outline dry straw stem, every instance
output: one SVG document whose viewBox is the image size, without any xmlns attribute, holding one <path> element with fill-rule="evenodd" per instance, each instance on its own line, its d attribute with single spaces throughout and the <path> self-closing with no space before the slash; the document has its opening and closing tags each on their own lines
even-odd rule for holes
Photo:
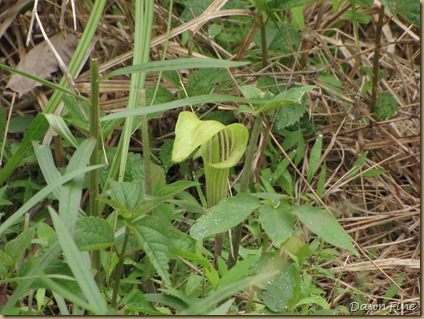
<svg viewBox="0 0 424 319">
<path fill-rule="evenodd" d="M 152 48 L 169 40 L 182 33 L 189 30 L 194 33 L 198 31 L 201 27 L 209 21 L 219 17 L 232 16 L 256 16 L 254 13 L 248 10 L 240 10 L 236 9 L 230 10 L 218 10 L 228 1 L 214 1 L 199 17 L 196 17 L 189 21 L 175 28 L 170 31 L 169 35 L 163 34 L 152 39 L 151 46 Z M 109 69 L 122 63 L 131 58 L 133 54 L 132 50 L 123 54 L 118 57 L 107 62 L 102 64 L 99 69 L 102 73 Z M 197 55 L 198 57 L 202 57 L 201 55 Z"/>
<path fill-rule="evenodd" d="M 375 264 L 381 269 L 389 269 L 401 267 L 405 267 L 411 269 L 420 269 L 420 260 L 414 259 L 387 258 L 382 260 L 375 260 L 374 263 L 366 262 L 353 263 L 345 266 L 331 268 L 331 270 L 336 272 L 345 271 L 366 271 L 375 270 Z"/>
</svg>

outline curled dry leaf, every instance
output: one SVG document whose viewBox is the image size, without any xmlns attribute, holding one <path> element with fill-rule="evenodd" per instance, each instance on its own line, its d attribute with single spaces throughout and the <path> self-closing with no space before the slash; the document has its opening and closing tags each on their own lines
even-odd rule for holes
<svg viewBox="0 0 424 319">
<path fill-rule="evenodd" d="M 44 79 L 49 79 L 52 73 L 56 72 L 59 68 L 57 60 L 45 41 L 37 45 L 27 53 L 17 66 L 18 70 L 31 74 Z M 65 64 L 68 65 L 78 43 L 78 39 L 76 35 L 68 34 L 66 38 L 61 34 L 57 34 L 50 38 L 52 45 L 53 45 Z M 30 79 L 17 74 L 13 74 L 10 79 L 6 87 L 16 92 L 21 96 L 30 91 L 37 86 L 41 86 L 41 84 Z"/>
</svg>

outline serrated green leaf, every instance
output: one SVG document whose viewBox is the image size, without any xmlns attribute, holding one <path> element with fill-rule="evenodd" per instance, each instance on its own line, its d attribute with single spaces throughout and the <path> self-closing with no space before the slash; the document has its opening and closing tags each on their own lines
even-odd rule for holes
<svg viewBox="0 0 424 319">
<path fill-rule="evenodd" d="M 379 92 L 378 94 L 376 106 L 376 110 L 375 119 L 378 121 L 384 120 L 389 118 L 396 114 L 396 113 L 398 109 L 398 104 L 396 100 L 390 92 Z"/>
<path fill-rule="evenodd" d="M 181 80 L 178 72 L 176 71 L 163 71 L 162 74 L 162 76 L 176 88 L 180 90 L 182 90 Z"/>
<path fill-rule="evenodd" d="M 160 220 L 153 216 L 149 216 L 139 220 L 136 222 L 126 223 L 126 225 L 136 237 L 141 247 L 142 247 L 158 274 L 169 284 L 172 283 L 168 274 L 168 263 L 170 258 L 169 245 L 169 239 Z"/>
<path fill-rule="evenodd" d="M 103 197 L 99 199 L 112 207 L 120 213 L 125 220 L 130 221 L 136 219 L 145 214 L 146 214 L 162 204 L 170 198 L 162 195 L 161 197 L 155 196 L 151 196 L 145 195 L 144 198 L 138 201 L 133 208 L 129 209 L 127 205 L 124 203 L 114 200 Z"/>
<path fill-rule="evenodd" d="M 200 239 L 224 232 L 240 223 L 252 213 L 255 209 L 259 207 L 260 203 L 257 198 L 246 194 L 239 194 L 235 196 L 224 200 L 207 211 L 206 215 L 198 219 L 189 232 L 195 239 Z"/>
<path fill-rule="evenodd" d="M 371 16 L 367 14 L 360 12 L 356 11 L 355 15 L 358 23 L 366 24 L 370 23 L 371 19 Z M 352 11 L 346 11 L 341 15 L 341 19 L 352 21 L 354 20 L 354 13 L 353 15 Z"/>
<path fill-rule="evenodd" d="M 195 0 L 188 0 L 184 1 L 184 10 L 181 15 L 181 19 L 186 22 L 192 19 L 193 19 L 193 15 L 197 17 L 198 16 L 202 14 L 212 2 L 212 0 L 199 1 Z"/>
<path fill-rule="evenodd" d="M 281 205 L 277 207 L 271 207 L 267 205 L 262 205 L 259 210 L 259 221 L 262 227 L 272 241 L 277 245 L 284 243 L 291 235 L 293 230 L 294 220 L 290 213 L 290 207 L 286 205 Z"/>
<path fill-rule="evenodd" d="M 302 223 L 311 231 L 327 242 L 337 247 L 346 249 L 359 257 L 359 255 L 352 243 L 352 239 L 349 235 L 334 218 L 330 217 L 326 212 L 318 208 L 307 205 L 302 205 L 293 208 L 292 213 L 297 216 Z"/>
<path fill-rule="evenodd" d="M 114 243 L 114 233 L 112 228 L 110 224 L 104 219 L 98 217 L 90 216 L 81 219 L 77 221 L 76 227 L 76 231 L 75 242 L 81 251 L 96 250 L 104 249 L 113 245 Z"/>
<path fill-rule="evenodd" d="M 322 134 L 318 134 L 320 135 L 317 137 L 313 147 L 312 147 L 310 155 L 307 173 L 307 179 L 308 183 L 310 183 L 316 172 L 319 166 L 321 157 L 322 150 L 323 138 Z"/>
<path fill-rule="evenodd" d="M 152 105 L 153 103 L 158 104 L 166 103 L 174 100 L 175 99 L 173 93 L 171 92 L 167 89 L 163 87 L 159 86 L 156 91 L 156 87 L 150 87 L 146 88 L 145 92 L 146 98 L 146 105 Z"/>
<path fill-rule="evenodd" d="M 402 16 L 411 23 L 418 28 L 422 27 L 421 26 L 420 6 L 420 2 L 416 0 L 404 0 L 400 1 L 396 1 L 396 7 L 398 14 Z M 389 1 L 387 0 L 384 2 Z"/>
<path fill-rule="evenodd" d="M 301 104 L 304 94 L 309 91 L 313 90 L 314 86 L 305 85 L 305 86 L 298 87 L 292 88 L 277 95 L 269 102 L 265 104 L 265 105 L 258 109 L 258 113 L 268 112 L 276 108 L 296 104 Z"/>
<path fill-rule="evenodd" d="M 124 177 L 124 181 L 127 182 L 135 182 L 140 183 L 140 188 L 141 186 L 140 192 L 144 194 L 144 160 L 141 156 L 141 154 L 130 152 L 131 153 L 128 153 L 126 164 L 127 163 Z"/>
<path fill-rule="evenodd" d="M 381 0 L 381 4 L 383 4 L 389 11 L 392 14 L 396 17 L 396 5 L 397 1 L 395 0 Z M 400 2 L 408 2 L 408 0 L 404 0 Z M 410 4 L 416 1 L 409 1 L 411 2 Z"/>
<path fill-rule="evenodd" d="M 145 93 L 146 101 L 146 105 L 161 104 L 170 102 L 174 100 L 175 100 L 173 93 L 172 93 L 167 89 L 163 87 L 159 86 L 160 87 L 150 87 L 146 88 Z M 148 119 L 149 120 L 156 117 L 164 112 L 156 112 L 158 113 L 153 113 L 149 114 Z"/>
<path fill-rule="evenodd" d="M 136 181 L 128 182 L 123 182 L 111 181 L 110 185 L 111 187 L 111 199 L 119 203 L 123 206 L 129 211 L 133 210 L 137 205 L 143 198 L 144 194 L 141 192 L 142 188 L 141 183 Z"/>
<path fill-rule="evenodd" d="M 207 94 L 211 93 L 214 91 L 219 91 L 225 81 L 230 80 L 231 78 L 227 70 L 223 69 L 218 69 L 214 68 L 212 69 L 202 69 L 192 72 L 189 78 L 186 89 L 188 96 L 195 96 Z"/>
<path fill-rule="evenodd" d="M 275 123 L 275 129 L 280 131 L 286 128 L 299 122 L 299 121 L 305 113 L 307 108 L 307 102 L 305 97 L 300 104 L 293 104 L 287 105 L 280 109 L 277 115 Z"/>
</svg>

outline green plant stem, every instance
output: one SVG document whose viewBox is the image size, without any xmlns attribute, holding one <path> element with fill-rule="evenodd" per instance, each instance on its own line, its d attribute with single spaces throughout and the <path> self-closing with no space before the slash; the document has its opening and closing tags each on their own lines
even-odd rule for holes
<svg viewBox="0 0 424 319">
<path fill-rule="evenodd" d="M 263 68 L 266 68 L 268 65 L 268 52 L 266 34 L 266 23 L 263 19 L 262 15 L 260 15 L 260 24 L 261 36 L 262 56 L 262 64 Z"/>
<path fill-rule="evenodd" d="M 383 25 L 384 11 L 384 7 L 385 6 L 381 5 L 378 19 L 376 27 L 375 41 L 375 45 L 373 63 L 373 76 L 372 80 L 371 113 L 375 113 L 376 109 L 377 97 L 377 91 L 379 64 L 379 54 L 381 43 L 381 34 Z"/>
<path fill-rule="evenodd" d="M 250 173 L 252 163 L 254 154 L 256 150 L 260 132 L 262 122 L 262 118 L 260 114 L 257 114 L 255 120 L 252 131 L 247 148 L 246 152 L 245 161 L 240 182 L 240 193 L 247 193 L 249 187 L 251 174 Z M 233 255 L 231 253 L 228 260 L 228 268 L 231 269 L 237 262 L 239 249 L 242 233 L 242 224 L 239 224 L 234 228 L 232 237 Z"/>
<path fill-rule="evenodd" d="M 248 299 L 246 303 L 245 309 L 245 313 L 250 313 L 252 310 L 253 300 L 254 302 L 254 297 L 256 292 L 254 287 L 252 285 L 249 290 Z"/>
<path fill-rule="evenodd" d="M 125 235 L 123 244 L 121 252 L 119 255 L 119 261 L 116 267 L 115 278 L 114 286 L 111 304 L 111 305 L 114 309 L 116 306 L 117 299 L 120 286 L 120 282 L 123 271 L 124 263 L 126 256 L 126 249 L 130 235 L 128 227 L 125 227 Z"/>
<path fill-rule="evenodd" d="M 150 146 L 149 133 L 147 115 L 142 115 L 141 120 L 141 130 L 143 150 L 144 166 L 145 195 L 152 195 L 152 179 L 150 155 Z M 140 107 L 146 107 L 146 101 L 145 90 L 140 90 Z"/>
<path fill-rule="evenodd" d="M 96 144 L 90 158 L 90 165 L 98 165 L 99 163 L 98 149 L 99 145 L 99 123 L 100 119 L 99 108 L 99 83 L 98 79 L 99 73 L 99 64 L 97 59 L 92 59 L 90 63 L 91 89 L 91 105 L 89 121 L 90 127 L 90 137 L 96 141 Z M 89 183 L 88 187 L 90 196 L 89 197 L 89 215 L 97 217 L 100 215 L 99 208 L 99 203 L 97 199 L 99 194 L 99 175 L 98 170 L 93 170 L 89 172 Z M 91 255 L 92 267 L 96 272 L 95 279 L 98 286 L 100 285 L 100 268 L 101 264 L 100 259 L 100 252 L 99 250 L 93 251 Z"/>
<path fill-rule="evenodd" d="M 154 5 L 154 0 L 147 0 L 145 1 L 136 1 L 135 4 L 136 9 L 135 20 L 134 49 L 133 65 L 136 65 L 148 62 L 149 57 L 152 32 Z M 118 165 L 119 167 L 118 181 L 123 181 L 125 172 L 127 165 L 127 160 L 129 144 L 131 136 L 134 130 L 134 117 L 128 117 L 125 122 L 121 138 L 118 145 L 117 154 L 113 161 L 108 178 L 115 178 Z M 133 109 L 139 106 L 139 95 L 138 90 L 144 88 L 146 72 L 132 73 L 128 105 L 128 109 Z"/>
</svg>

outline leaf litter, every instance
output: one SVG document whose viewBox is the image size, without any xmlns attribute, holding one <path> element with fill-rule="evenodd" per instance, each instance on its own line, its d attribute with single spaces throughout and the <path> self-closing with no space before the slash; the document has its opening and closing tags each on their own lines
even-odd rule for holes
<svg viewBox="0 0 424 319">
<path fill-rule="evenodd" d="M 21 60 L 17 66 L 16 69 L 44 79 L 50 79 L 53 73 L 59 70 L 59 64 L 45 40 L 30 50 Z M 69 63 L 78 43 L 78 39 L 76 35 L 70 33 L 65 37 L 61 32 L 49 38 L 52 44 L 65 64 L 66 65 Z M 30 91 L 41 84 L 35 81 L 15 73 L 14 73 L 5 87 L 17 92 L 21 96 Z"/>
</svg>

